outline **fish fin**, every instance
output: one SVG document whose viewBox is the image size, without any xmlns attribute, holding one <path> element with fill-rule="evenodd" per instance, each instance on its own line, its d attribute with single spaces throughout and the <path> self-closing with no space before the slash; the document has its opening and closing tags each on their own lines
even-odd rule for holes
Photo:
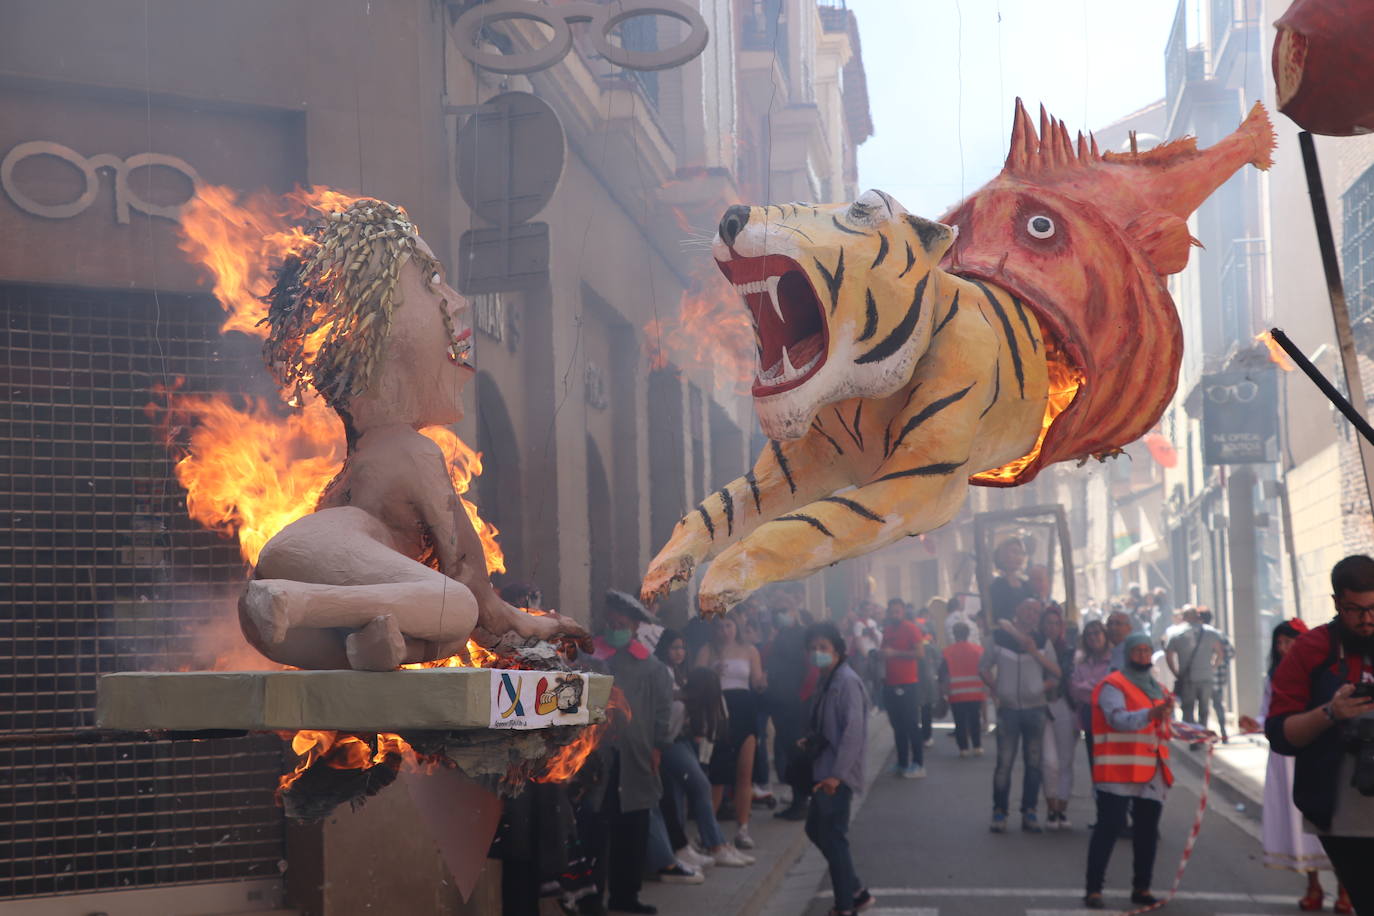
<svg viewBox="0 0 1374 916">
<path fill-rule="evenodd" d="M 1249 139 L 1253 145 L 1253 155 L 1248 162 L 1261 170 L 1268 170 L 1272 165 L 1272 153 L 1277 145 L 1277 138 L 1266 110 L 1262 102 L 1257 101 L 1252 108 L 1238 131 Z"/>
<path fill-rule="evenodd" d="M 1127 226 L 1125 231 L 1137 244 L 1157 271 L 1162 275 L 1178 274 L 1187 264 L 1190 248 L 1195 241 L 1189 233 L 1186 220 L 1165 211 L 1151 210 L 1140 215 Z"/>
</svg>

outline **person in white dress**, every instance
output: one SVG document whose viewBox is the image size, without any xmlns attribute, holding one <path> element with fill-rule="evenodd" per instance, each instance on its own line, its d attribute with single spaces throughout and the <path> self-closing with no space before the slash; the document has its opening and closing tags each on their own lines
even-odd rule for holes
<svg viewBox="0 0 1374 916">
<path fill-rule="evenodd" d="M 1302 816 L 1293 803 L 1294 758 L 1278 754 L 1270 750 L 1264 792 L 1262 823 L 1262 838 L 1265 866 L 1307 873 L 1307 891 L 1297 904 L 1302 911 L 1319 911 L 1323 908 L 1324 894 L 1319 877 L 1319 870 L 1332 870 L 1316 834 L 1304 833 Z M 1269 673 L 1270 677 L 1294 642 L 1308 629 L 1303 621 L 1297 618 L 1278 623 L 1272 632 Z M 1240 716 L 1239 723 L 1244 733 L 1263 733 L 1264 717 Z M 1352 913 L 1353 909 L 1344 888 L 1338 883 L 1333 913 Z M 1261 710 L 1269 709 L 1271 682 L 1266 679 Z"/>
</svg>

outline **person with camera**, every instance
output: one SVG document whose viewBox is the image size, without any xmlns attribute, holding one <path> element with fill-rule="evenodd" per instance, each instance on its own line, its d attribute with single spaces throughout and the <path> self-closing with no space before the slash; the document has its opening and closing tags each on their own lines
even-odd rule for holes
<svg viewBox="0 0 1374 916">
<path fill-rule="evenodd" d="M 1330 572 L 1336 617 L 1298 638 L 1272 675 L 1270 707 L 1263 728 L 1274 752 L 1295 757 L 1293 799 L 1309 832 L 1316 833 L 1357 914 L 1374 916 L 1374 871 L 1368 867 L 1374 859 L 1374 558 L 1358 554 L 1341 559 Z"/>
<path fill-rule="evenodd" d="M 806 834 L 827 860 L 834 897 L 833 916 L 847 916 L 872 905 L 875 899 L 863 886 L 854 866 L 848 838 L 848 828 L 854 794 L 862 789 L 865 770 L 868 701 L 862 679 L 846 662 L 846 643 L 833 623 L 821 622 L 807 628 L 807 647 L 812 662 L 819 671 L 820 686 L 808 719 L 808 726 L 791 761 L 794 768 L 810 765 L 814 790 L 806 821 Z"/>
</svg>

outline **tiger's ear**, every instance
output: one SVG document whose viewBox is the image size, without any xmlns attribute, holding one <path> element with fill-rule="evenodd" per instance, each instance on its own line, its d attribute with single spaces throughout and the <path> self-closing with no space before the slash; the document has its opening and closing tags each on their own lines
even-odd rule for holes
<svg viewBox="0 0 1374 916">
<path fill-rule="evenodd" d="M 913 215 L 906 215 L 905 219 L 916 234 L 921 245 L 933 261 L 939 261 L 957 236 L 957 228 Z"/>
</svg>

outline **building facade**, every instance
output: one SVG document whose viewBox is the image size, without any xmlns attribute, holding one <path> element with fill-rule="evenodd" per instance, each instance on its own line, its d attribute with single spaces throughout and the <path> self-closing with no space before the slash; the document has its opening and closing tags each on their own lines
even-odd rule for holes
<svg viewBox="0 0 1374 916">
<path fill-rule="evenodd" d="M 70 894 L 91 894 L 81 905 L 111 913 L 248 911 L 288 905 L 304 913 L 334 913 L 371 901 L 411 913 L 461 910 L 433 843 L 413 829 L 414 805 L 399 788 L 323 825 L 287 828 L 271 795 L 285 761 L 277 737 L 121 742 L 90 733 L 98 673 L 201 665 L 205 647 L 238 640 L 231 607 L 247 573 L 232 541 L 189 521 L 152 403 L 158 390 L 272 395 L 254 339 L 230 331 L 201 271 L 177 250 L 177 208 L 201 181 L 245 192 L 319 184 L 404 205 L 473 303 L 479 373 L 466 392 L 468 416 L 456 431 L 485 456 L 475 493 L 482 514 L 500 529 L 511 580 L 540 584 L 548 604 L 593 625 L 606 587 L 635 591 L 649 557 L 692 503 L 748 466 L 756 425 L 739 380 L 648 331 L 674 322 L 699 335 L 683 305 L 706 289 L 713 266 L 685 237 L 709 235 L 728 203 L 853 197 L 854 147 L 871 132 L 853 15 L 839 3 L 704 0 L 695 5 L 710 35 L 703 52 L 659 71 L 623 69 L 598 50 L 582 25 L 567 56 L 521 73 L 499 73 L 473 62 L 541 47 L 538 24 L 509 21 L 460 38 L 456 22 L 478 3 L 429 0 L 53 4 L 23 0 L 0 12 L 0 277 L 9 407 L 0 429 L 11 533 L 1 565 L 9 599 L 3 762 L 10 774 L 0 913 L 70 912 Z M 606 40 L 626 52 L 672 51 L 689 36 L 682 22 L 639 16 Z M 551 181 L 545 151 L 500 146 L 537 119 L 564 151 Z M 555 121 L 504 105 L 513 93 L 533 96 Z M 541 186 L 539 206 L 525 215 L 529 182 Z M 686 615 L 685 596 L 662 609 L 670 620 Z M 468 909 L 493 911 L 488 887 Z"/>
</svg>

